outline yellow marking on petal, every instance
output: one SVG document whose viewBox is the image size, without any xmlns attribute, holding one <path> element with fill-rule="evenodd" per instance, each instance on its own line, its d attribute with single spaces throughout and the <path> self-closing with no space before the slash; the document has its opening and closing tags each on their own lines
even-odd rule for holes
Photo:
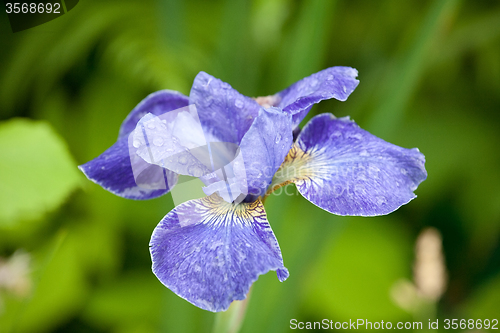
<svg viewBox="0 0 500 333">
<path fill-rule="evenodd" d="M 236 222 L 240 222 L 243 224 L 247 224 L 259 219 L 266 219 L 266 214 L 262 202 L 260 198 L 253 202 L 249 203 L 240 203 L 236 204 L 227 202 L 221 197 L 216 192 L 211 195 L 200 199 L 203 206 L 205 206 L 208 210 L 213 219 L 218 220 L 222 223 L 227 224 L 232 221 Z"/>
<path fill-rule="evenodd" d="M 271 184 L 265 196 L 267 196 L 276 190 L 291 183 L 295 183 L 301 180 L 307 180 L 316 175 L 317 173 L 316 169 L 317 159 L 314 153 L 310 153 L 303 150 L 295 143 L 294 144 L 287 155 L 284 161 L 274 176 Z"/>
</svg>

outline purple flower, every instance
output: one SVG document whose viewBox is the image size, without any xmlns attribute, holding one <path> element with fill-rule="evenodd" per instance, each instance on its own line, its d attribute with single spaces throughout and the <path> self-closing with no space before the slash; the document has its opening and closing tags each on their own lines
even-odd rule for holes
<svg viewBox="0 0 500 333">
<path fill-rule="evenodd" d="M 178 174 L 195 175 L 204 181 L 206 197 L 182 203 L 167 214 L 154 230 L 150 244 L 154 273 L 162 283 L 178 295 L 201 308 L 215 312 L 226 310 L 232 301 L 244 299 L 252 283 L 262 274 L 275 269 L 280 281 L 284 281 L 289 274 L 283 263 L 280 248 L 267 219 L 262 201 L 273 189 L 294 182 L 300 193 L 318 207 L 338 215 L 372 216 L 388 214 L 414 198 L 413 192 L 426 177 L 424 156 L 416 149 L 405 149 L 386 142 L 361 129 L 351 120 L 324 114 L 314 117 L 294 139 L 300 122 L 315 103 L 332 98 L 345 101 L 358 84 L 357 70 L 347 67 L 331 67 L 305 78 L 275 95 L 253 99 L 240 94 L 229 85 L 203 72 L 195 78 L 189 98 L 177 92 L 165 90 L 150 94 L 131 112 L 122 124 L 117 142 L 98 157 L 79 167 L 89 179 L 115 194 L 129 199 L 150 199 L 167 193 L 176 183 Z M 172 111 L 181 108 L 187 109 L 191 105 L 196 106 L 198 120 L 211 156 L 204 163 L 201 152 L 195 153 L 185 141 L 192 134 L 186 125 L 176 128 Z M 235 145 L 234 156 L 214 168 L 214 143 Z M 214 171 L 231 159 L 235 161 L 230 169 L 234 174 L 222 176 Z M 233 179 L 233 183 L 210 182 L 214 179 Z M 183 124 L 198 124 L 183 120 Z M 170 162 L 174 153 L 176 163 Z"/>
</svg>

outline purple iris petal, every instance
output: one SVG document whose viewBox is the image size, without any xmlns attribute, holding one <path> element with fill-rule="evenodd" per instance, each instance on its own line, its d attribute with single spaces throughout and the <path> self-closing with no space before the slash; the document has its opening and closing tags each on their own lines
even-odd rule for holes
<svg viewBox="0 0 500 333">
<path fill-rule="evenodd" d="M 148 113 L 159 115 L 188 105 L 188 98 L 178 92 L 166 90 L 162 90 L 151 94 L 139 103 L 129 114 L 121 126 L 118 141 L 98 157 L 80 166 L 79 169 L 91 180 L 100 185 L 105 189 L 115 194 L 126 198 L 139 200 L 155 198 L 168 192 L 177 179 L 177 175 L 172 172 L 155 165 L 148 164 L 137 156 L 129 155 L 129 134 L 133 131 L 141 117 Z"/>
<path fill-rule="evenodd" d="M 200 121 L 204 129 L 210 134 L 222 142 L 230 142 L 238 144 L 241 140 L 259 113 L 260 106 L 252 99 L 241 94 L 226 83 L 204 72 L 200 72 L 195 79 L 190 94 L 189 100 L 191 104 L 195 104 L 198 111 Z"/>
<path fill-rule="evenodd" d="M 265 194 L 267 188 L 271 182 L 275 173 L 279 168 L 293 143 L 293 136 L 290 130 L 291 124 L 291 115 L 282 112 L 276 108 L 271 108 L 267 109 L 261 109 L 257 118 L 243 138 L 240 145 L 246 171 L 248 188 L 248 192 L 250 195 L 249 201 L 253 201 L 257 197 Z"/>
<path fill-rule="evenodd" d="M 329 114 L 323 114 L 315 117 L 307 124 L 300 134 L 287 159 L 287 172 L 295 173 L 295 182 L 301 194 L 314 204 L 332 213 L 341 215 L 371 216 L 388 214 L 414 198 L 413 192 L 422 181 L 428 177 L 424 166 L 425 158 L 417 149 L 406 149 L 386 142 L 362 129 L 354 122 L 346 118 L 338 119 Z"/>
<path fill-rule="evenodd" d="M 211 173 L 209 152 L 204 134 L 196 114 L 196 110 L 192 110 L 194 116 L 190 114 L 189 107 L 185 107 L 174 111 L 168 112 L 157 117 L 150 113 L 146 114 L 139 122 L 135 130 L 130 135 L 133 141 L 131 146 L 130 155 L 136 154 L 148 163 L 159 165 L 176 173 L 198 177 Z"/>
<path fill-rule="evenodd" d="M 156 165 L 148 164 L 137 156 L 134 160 L 134 167 L 137 171 L 136 180 L 132 169 L 131 160 L 129 156 L 128 137 L 126 136 L 120 139 L 103 153 L 96 158 L 78 167 L 91 181 L 93 181 L 112 193 L 125 198 L 139 200 L 149 199 L 157 197 L 167 193 L 170 189 L 169 184 L 175 184 L 177 175 Z"/>
<path fill-rule="evenodd" d="M 150 250 L 153 263 L 153 272 L 161 282 L 175 293 L 200 308 L 216 312 L 226 310 L 232 301 L 245 299 L 251 285 L 260 275 L 272 270 L 277 270 L 280 281 L 284 281 L 288 276 L 288 272 L 284 266 L 278 243 L 267 220 L 264 208 L 260 201 L 247 204 L 231 205 L 215 194 L 211 196 L 186 202 L 178 206 L 168 213 L 155 229 L 150 242 Z"/>
<path fill-rule="evenodd" d="M 357 86 L 359 82 L 356 78 L 358 74 L 356 69 L 349 67 L 339 67 L 331 67 L 311 75 L 295 83 L 277 94 L 280 101 L 276 106 L 293 115 L 293 127 L 295 128 L 306 115 L 313 105 L 323 100 L 334 98 L 344 102 Z"/>
<path fill-rule="evenodd" d="M 148 113 L 151 113 L 156 116 L 159 116 L 167 112 L 181 108 L 189 105 L 189 99 L 184 95 L 176 91 L 170 90 L 162 90 L 150 94 L 145 98 L 130 112 L 121 125 L 119 133 L 119 137 L 124 137 L 133 131 L 140 119 Z"/>
</svg>

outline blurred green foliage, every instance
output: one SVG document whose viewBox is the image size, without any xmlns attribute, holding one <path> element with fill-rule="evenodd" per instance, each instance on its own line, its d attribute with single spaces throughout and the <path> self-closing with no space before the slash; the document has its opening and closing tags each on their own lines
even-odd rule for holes
<svg viewBox="0 0 500 333">
<path fill-rule="evenodd" d="M 75 167 L 99 155 L 115 141 L 120 123 L 128 113 L 147 94 L 160 89 L 174 89 L 187 95 L 196 73 L 203 70 L 227 82 L 247 96 L 270 95 L 301 78 L 329 66 L 344 65 L 359 69 L 360 85 L 347 102 L 326 101 L 314 107 L 304 123 L 317 113 L 330 112 L 338 116 L 350 115 L 362 127 L 387 140 L 407 148 L 417 147 L 426 155 L 429 178 L 417 189 L 418 198 L 389 216 L 373 218 L 336 217 L 321 210 L 299 196 L 272 196 L 265 202 L 269 220 L 280 243 L 285 263 L 291 274 L 286 283 L 279 283 L 274 273 L 261 276 L 254 286 L 241 332 L 286 332 L 291 318 L 305 321 L 362 319 L 392 321 L 414 320 L 411 314 L 398 307 L 391 297 L 392 286 L 402 278 L 411 280 L 415 238 L 423 228 L 430 225 L 441 231 L 448 274 L 448 289 L 437 305 L 437 318 L 500 318 L 500 148 L 500 3 L 492 0 L 364 1 L 329 0 L 107 1 L 82 0 L 73 10 L 56 20 L 13 35 L 6 15 L 0 16 L 0 255 L 6 259 L 20 248 L 31 255 L 31 293 L 23 299 L 0 289 L 0 332 L 210 332 L 215 315 L 194 307 L 162 286 L 151 273 L 148 245 L 152 229 L 173 206 L 170 196 L 140 203 L 116 197 L 81 176 Z"/>
</svg>

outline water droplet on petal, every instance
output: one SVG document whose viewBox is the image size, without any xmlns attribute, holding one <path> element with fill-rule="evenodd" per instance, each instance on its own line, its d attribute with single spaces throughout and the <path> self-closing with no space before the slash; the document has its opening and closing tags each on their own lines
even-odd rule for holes
<svg viewBox="0 0 500 333">
<path fill-rule="evenodd" d="M 377 196 L 376 201 L 377 199 L 377 204 L 379 205 L 383 205 L 387 204 L 387 199 L 383 196 Z"/>
<path fill-rule="evenodd" d="M 277 144 L 280 142 L 281 138 L 281 134 L 278 133 L 276 136 L 275 141 L 276 145 Z"/>
<path fill-rule="evenodd" d="M 153 143 L 155 146 L 159 146 L 158 147 L 163 145 L 163 140 L 161 138 L 157 137 L 158 138 L 154 138 Z"/>
<path fill-rule="evenodd" d="M 135 140 L 133 141 L 133 145 L 135 148 L 139 148 L 141 146 L 141 142 L 139 140 Z"/>
<path fill-rule="evenodd" d="M 241 109 L 242 108 L 244 104 L 242 100 L 240 99 L 236 99 L 235 101 L 235 105 L 236 107 Z"/>
<path fill-rule="evenodd" d="M 154 123 L 150 122 L 147 126 L 149 129 L 154 129 L 155 127 Z"/>
<path fill-rule="evenodd" d="M 313 87 L 313 88 L 317 86 L 318 82 L 318 80 L 314 78 L 313 78 L 310 83 L 311 87 Z"/>
<path fill-rule="evenodd" d="M 334 76 L 330 74 L 330 75 L 327 76 L 327 80 L 330 81 L 334 79 Z"/>
<path fill-rule="evenodd" d="M 213 102 L 213 97 L 210 95 L 206 97 L 207 98 L 202 99 L 202 105 L 205 107 L 209 107 Z"/>
<path fill-rule="evenodd" d="M 345 136 L 348 138 L 351 138 L 357 140 L 362 140 L 363 138 L 362 134 L 360 133 L 349 133 Z"/>
<path fill-rule="evenodd" d="M 362 150 L 364 151 L 361 151 L 359 155 L 363 157 L 365 157 L 369 156 L 369 152 L 368 154 L 367 150 Z"/>
<path fill-rule="evenodd" d="M 202 170 L 199 166 L 195 165 L 192 165 L 188 167 L 188 172 L 191 176 L 196 177 L 201 177 L 203 175 L 203 171 Z"/>
<path fill-rule="evenodd" d="M 347 93 L 347 89 L 345 85 L 343 85 L 343 89 L 344 93 Z"/>
<path fill-rule="evenodd" d="M 335 137 L 341 137 L 342 135 L 343 134 L 339 131 L 335 131 L 331 134 Z"/>
<path fill-rule="evenodd" d="M 185 165 L 187 162 L 187 157 L 184 155 L 180 156 L 178 159 L 178 163 L 183 164 L 181 165 Z"/>
</svg>

